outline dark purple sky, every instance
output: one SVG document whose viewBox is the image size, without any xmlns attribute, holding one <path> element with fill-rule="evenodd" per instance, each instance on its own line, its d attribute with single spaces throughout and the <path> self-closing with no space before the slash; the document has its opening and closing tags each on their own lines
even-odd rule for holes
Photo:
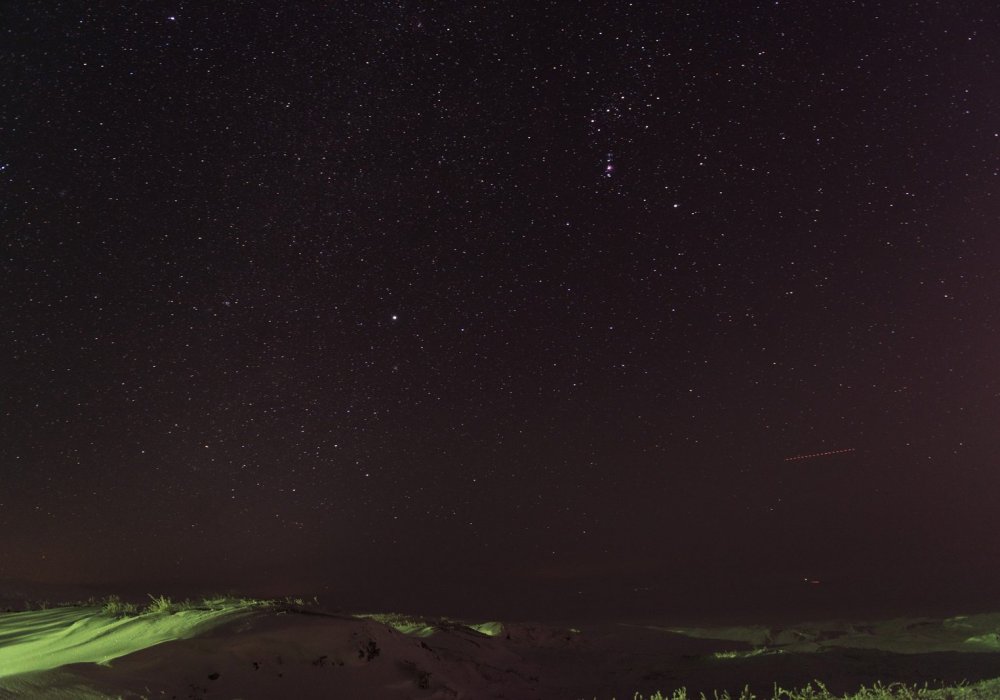
<svg viewBox="0 0 1000 700">
<path fill-rule="evenodd" d="M 758 605 L 887 601 L 968 606 L 1000 601 L 1000 523 L 995 506 L 1000 448 L 1000 12 L 988 3 L 740 2 L 474 2 L 194 3 L 177 0 L 126 3 L 22 2 L 0 6 L 0 319 L 0 578 L 117 585 L 153 582 L 342 594 L 367 588 L 389 606 L 503 599 L 510 608 L 569 601 L 592 610 Z M 795 462 L 787 457 L 853 449 Z"/>
</svg>

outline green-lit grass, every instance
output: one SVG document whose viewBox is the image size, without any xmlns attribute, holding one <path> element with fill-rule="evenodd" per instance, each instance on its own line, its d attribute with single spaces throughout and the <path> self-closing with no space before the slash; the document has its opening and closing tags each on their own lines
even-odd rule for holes
<svg viewBox="0 0 1000 700">
<path fill-rule="evenodd" d="M 101 609 L 104 614 L 116 617 L 132 616 L 139 613 L 137 604 L 123 602 L 118 595 L 111 595 L 104 599 Z"/>
<path fill-rule="evenodd" d="M 498 636 L 502 633 L 503 629 L 502 623 L 493 621 L 495 622 L 488 622 L 468 625 L 468 627 L 485 635 L 493 637 Z"/>
<path fill-rule="evenodd" d="M 205 597 L 199 600 L 189 599 L 174 602 L 169 596 L 155 596 L 149 594 L 150 603 L 143 607 L 138 604 L 124 601 L 117 595 L 110 595 L 99 601 L 93 600 L 61 605 L 57 607 L 86 607 L 99 606 L 104 614 L 117 618 L 151 614 L 171 614 L 188 610 L 215 611 L 236 608 L 265 607 L 303 607 L 308 604 L 301 599 L 270 600 L 224 596 Z M 36 605 L 25 609 L 48 609 Z"/>
<path fill-rule="evenodd" d="M 354 614 L 353 617 L 361 619 L 370 619 L 390 627 L 405 634 L 418 637 L 429 637 L 438 629 L 433 623 L 422 619 L 396 613 L 364 613 L 362 614 Z"/>
<path fill-rule="evenodd" d="M 683 688 L 676 690 L 671 694 L 655 693 L 649 696 L 636 693 L 631 700 L 995 700 L 1000 697 L 1000 677 L 972 684 L 940 688 L 893 683 L 887 686 L 879 683 L 872 687 L 862 686 L 858 691 L 841 695 L 833 694 L 819 680 L 801 689 L 789 690 L 775 686 L 771 694 L 757 695 L 745 688 L 739 695 L 732 695 L 727 691 L 715 692 L 710 696 L 700 693 L 696 695 L 690 694 Z"/>
<path fill-rule="evenodd" d="M 150 594 L 151 603 L 146 608 L 143 612 L 152 614 L 161 613 L 171 613 L 175 611 L 175 607 L 172 601 L 169 597 L 163 596 L 155 597 Z"/>
<path fill-rule="evenodd" d="M 776 649 L 764 647 L 739 651 L 730 651 L 714 652 L 711 656 L 716 659 L 741 659 L 759 656 L 780 654 L 785 653 L 783 649 Z"/>
<path fill-rule="evenodd" d="M 398 631 L 411 636 L 422 637 L 429 637 L 439 630 L 444 629 L 467 628 L 488 636 L 499 636 L 503 630 L 502 623 L 493 621 L 475 624 L 470 624 L 445 618 L 434 620 L 395 613 L 365 613 L 363 614 L 354 614 L 354 618 L 365 619 L 370 619 L 389 626 Z"/>
</svg>

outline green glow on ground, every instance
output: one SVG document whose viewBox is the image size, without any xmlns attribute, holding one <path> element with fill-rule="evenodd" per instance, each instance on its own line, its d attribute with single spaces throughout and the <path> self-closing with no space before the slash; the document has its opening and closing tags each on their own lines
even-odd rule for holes
<svg viewBox="0 0 1000 700">
<path fill-rule="evenodd" d="M 470 628 L 488 636 L 499 636 L 503 630 L 503 625 L 499 622 L 491 621 L 493 622 L 487 622 L 469 625 Z"/>
<path fill-rule="evenodd" d="M 390 627 L 404 634 L 424 638 L 433 635 L 436 630 L 434 625 L 422 619 L 409 617 L 405 615 L 393 613 L 366 613 L 364 614 L 354 614 L 353 617 L 361 619 L 370 619 Z"/>
<path fill-rule="evenodd" d="M 720 639 L 743 642 L 757 646 L 767 644 L 771 638 L 771 632 L 768 627 L 760 626 L 742 626 L 710 628 L 689 627 L 685 628 L 669 628 L 649 626 L 649 629 L 656 629 L 684 635 L 689 637 L 707 639 Z"/>
<path fill-rule="evenodd" d="M 488 636 L 497 636 L 503 632 L 503 623 L 493 621 L 475 624 L 469 624 L 443 618 L 437 621 L 428 620 L 395 613 L 365 613 L 363 614 L 354 614 L 354 618 L 365 619 L 370 619 L 389 626 L 398 631 L 411 636 L 422 637 L 429 637 L 439 630 L 460 627 L 464 627 Z"/>
<path fill-rule="evenodd" d="M 719 659 L 739 659 L 778 654 L 786 653 L 782 649 L 772 649 L 764 647 L 748 650 L 740 650 L 716 652 L 712 654 L 712 658 Z"/>
<path fill-rule="evenodd" d="M 235 604 L 213 609 L 188 609 L 175 612 L 152 612 L 133 616 L 117 617 L 104 611 L 101 606 L 67 607 L 4 614 L 0 616 L 0 677 L 57 668 L 68 664 L 86 662 L 105 664 L 114 659 L 164 642 L 193 637 L 217 625 L 249 612 L 253 606 Z"/>
<path fill-rule="evenodd" d="M 996 633 L 988 633 L 983 635 L 970 637 L 965 640 L 966 644 L 976 645 L 1000 651 L 1000 634 Z"/>
</svg>

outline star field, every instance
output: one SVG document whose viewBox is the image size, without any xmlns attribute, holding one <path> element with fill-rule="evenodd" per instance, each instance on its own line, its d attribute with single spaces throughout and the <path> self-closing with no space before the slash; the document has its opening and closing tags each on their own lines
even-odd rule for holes
<svg viewBox="0 0 1000 700">
<path fill-rule="evenodd" d="M 709 606 L 737 580 L 751 590 L 792 590 L 804 577 L 830 582 L 822 595 L 849 597 L 877 578 L 889 596 L 934 595 L 935 602 L 980 600 L 950 575 L 1000 582 L 993 495 L 997 489 L 1000 310 L 1000 120 L 998 17 L 993 7 L 942 3 L 537 3 L 353 2 L 303 5 L 142 1 L 119 9 L 67 2 L 12 4 L 0 9 L 0 229 L 3 233 L 0 440 L 0 578 L 116 584 L 150 580 L 337 591 L 384 586 L 405 570 L 415 606 L 440 594 L 443 579 L 485 595 L 566 586 L 593 608 L 620 598 L 614 585 L 653 585 L 653 607 L 692 586 Z"/>
</svg>

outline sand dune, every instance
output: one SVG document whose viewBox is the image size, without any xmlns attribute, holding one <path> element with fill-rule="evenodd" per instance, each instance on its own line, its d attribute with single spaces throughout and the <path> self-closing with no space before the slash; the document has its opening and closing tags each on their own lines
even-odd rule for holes
<svg viewBox="0 0 1000 700">
<path fill-rule="evenodd" d="M 474 624 L 448 620 L 394 617 L 365 617 L 296 608 L 269 608 L 235 604 L 213 610 L 187 610 L 116 619 L 94 606 L 0 614 L 0 697 L 79 700 L 115 698 L 241 699 L 286 698 L 318 699 L 409 698 L 515 699 L 630 698 L 635 691 L 740 689 L 747 685 L 758 693 L 770 693 L 774 684 L 794 688 L 819 678 L 837 693 L 877 682 L 950 683 L 1000 677 L 1000 615 L 974 615 L 944 619 L 908 618 L 870 622 L 828 622 L 780 627 L 674 627 L 664 624 L 606 624 L 574 628 L 526 623 Z"/>
</svg>

